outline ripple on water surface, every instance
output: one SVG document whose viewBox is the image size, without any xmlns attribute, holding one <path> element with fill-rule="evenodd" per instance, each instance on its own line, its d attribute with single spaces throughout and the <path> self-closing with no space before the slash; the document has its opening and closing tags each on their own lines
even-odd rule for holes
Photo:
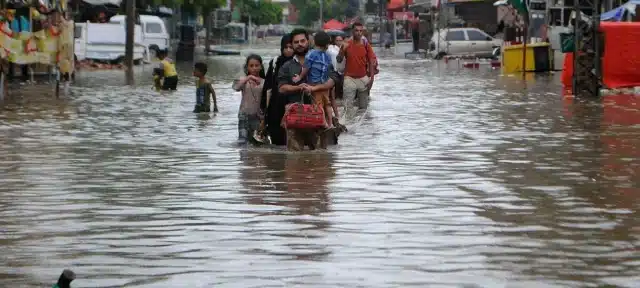
<svg viewBox="0 0 640 288">
<path fill-rule="evenodd" d="M 8 100 L 0 114 L 0 218 L 1 280 L 19 287 L 50 285 L 65 266 L 78 272 L 78 287 L 292 287 L 593 287 L 604 284 L 638 288 L 640 265 L 638 249 L 638 154 L 640 126 L 627 123 L 639 120 L 638 113 L 626 110 L 625 123 L 610 118 L 612 106 L 562 102 L 557 77 L 540 75 L 524 84 L 518 77 L 499 76 L 495 71 L 455 69 L 454 64 L 382 59 L 369 111 L 331 151 L 290 154 L 280 150 L 235 148 L 238 95 L 229 89 L 242 57 L 208 59 L 221 110 L 217 115 L 192 115 L 193 82 L 185 77 L 176 93 L 156 94 L 144 78 L 137 88 L 124 87 L 121 72 L 84 72 L 69 97 L 57 100 L 24 92 Z M 190 67 L 179 67 L 186 76 Z"/>
</svg>

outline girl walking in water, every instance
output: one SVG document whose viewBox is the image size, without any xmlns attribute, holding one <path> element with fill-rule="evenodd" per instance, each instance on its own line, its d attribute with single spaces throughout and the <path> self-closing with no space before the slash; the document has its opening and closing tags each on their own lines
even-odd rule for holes
<svg viewBox="0 0 640 288">
<path fill-rule="evenodd" d="M 232 87 L 235 91 L 241 92 L 241 100 L 238 117 L 238 133 L 239 135 L 238 144 L 247 144 L 255 131 L 259 128 L 261 118 L 263 117 L 260 107 L 263 86 L 265 81 L 265 73 L 262 58 L 255 54 L 247 56 L 244 68 L 244 75 L 233 82 Z"/>
</svg>

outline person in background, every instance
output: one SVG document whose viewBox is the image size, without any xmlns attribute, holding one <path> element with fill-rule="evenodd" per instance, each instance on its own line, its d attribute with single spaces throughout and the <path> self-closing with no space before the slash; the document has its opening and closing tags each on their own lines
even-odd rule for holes
<svg viewBox="0 0 640 288">
<path fill-rule="evenodd" d="M 104 12 L 100 12 L 98 16 L 98 21 L 96 22 L 101 23 L 107 23 L 108 21 L 105 13 Z"/>
<path fill-rule="evenodd" d="M 288 103 L 286 96 L 279 93 L 278 88 L 278 82 L 277 77 L 281 67 L 293 57 L 293 50 L 290 36 L 287 34 L 281 38 L 280 56 L 270 61 L 269 67 L 267 71 L 261 98 L 261 110 L 265 112 L 265 121 L 266 129 L 271 139 L 271 145 L 286 146 L 286 130 L 280 125 L 285 112 L 285 107 Z"/>
<path fill-rule="evenodd" d="M 301 73 L 293 78 L 294 83 L 306 79 L 308 84 L 314 86 L 325 84 L 329 80 L 329 76 L 333 69 L 331 58 L 327 52 L 328 47 L 330 43 L 330 37 L 325 31 L 320 31 L 314 35 L 315 48 L 306 55 L 303 67 Z M 327 124 L 326 128 L 333 128 L 331 108 L 330 90 L 322 90 L 318 89 L 312 93 L 315 103 L 324 109 L 325 119 Z"/>
<path fill-rule="evenodd" d="M 8 10 L 6 10 L 6 15 L 8 24 L 12 32 L 16 33 L 24 31 L 29 32 L 30 30 L 29 19 L 23 15 L 29 15 L 29 8 L 22 7 L 18 8 L 16 4 L 18 3 L 17 1 L 15 5 L 14 3 L 8 3 Z M 29 66 L 25 65 L 15 64 L 13 62 L 9 62 L 7 77 L 9 81 L 13 80 L 14 74 L 14 68 L 16 65 L 20 68 L 21 72 L 21 82 L 28 82 L 29 80 L 28 70 Z"/>
<path fill-rule="evenodd" d="M 158 59 L 161 60 L 159 66 L 154 69 L 153 74 L 154 78 L 154 82 L 156 89 L 160 90 L 170 90 L 174 91 L 177 89 L 178 79 L 178 75 L 176 70 L 175 65 L 171 59 L 167 57 L 166 51 L 158 51 L 157 54 Z"/>
<path fill-rule="evenodd" d="M 417 52 L 419 49 L 419 19 L 417 18 L 413 18 L 415 19 L 411 20 L 411 31 L 413 46 L 413 52 Z"/>
<path fill-rule="evenodd" d="M 344 63 L 338 63 L 336 58 L 343 44 L 344 40 L 343 36 L 338 35 L 333 37 L 332 42 L 327 51 L 332 60 L 332 64 L 337 74 L 337 78 L 335 80 L 335 86 L 331 91 L 331 95 L 330 99 L 333 112 L 335 119 L 333 119 L 334 125 L 338 127 L 342 126 L 337 122 L 340 118 L 336 101 L 336 99 L 342 99 L 343 77 L 342 73 L 344 69 Z"/>
<path fill-rule="evenodd" d="M 263 116 L 260 106 L 263 88 L 265 80 L 265 73 L 262 58 L 255 54 L 251 54 L 246 59 L 244 67 L 245 75 L 234 81 L 232 85 L 233 90 L 241 92 L 241 99 L 238 117 L 238 144 L 244 145 L 248 143 L 253 136 L 254 132 L 259 129 L 260 121 Z"/>
<path fill-rule="evenodd" d="M 196 85 L 196 103 L 193 112 L 196 113 L 211 112 L 210 107 L 211 105 L 209 97 L 213 98 L 214 112 L 218 112 L 218 109 L 216 95 L 212 85 L 205 77 L 208 69 L 206 64 L 202 62 L 196 62 L 194 68 L 193 75 L 197 78 Z"/>
<path fill-rule="evenodd" d="M 393 43 L 393 37 L 391 33 L 389 32 L 385 32 L 383 35 L 383 41 L 385 50 L 385 54 L 389 53 L 391 46 Z"/>
<path fill-rule="evenodd" d="M 373 50 L 367 41 L 363 39 L 364 26 L 360 23 L 353 23 L 352 35 L 352 39 L 344 43 L 337 57 L 337 61 L 341 63 L 345 61 L 343 98 L 344 96 L 344 108 L 345 106 L 344 116 L 349 116 L 348 112 L 353 106 L 357 96 L 360 104 L 358 108 L 365 108 L 369 98 L 369 91 L 373 84 L 375 73 L 375 66 L 377 61 Z"/>
</svg>

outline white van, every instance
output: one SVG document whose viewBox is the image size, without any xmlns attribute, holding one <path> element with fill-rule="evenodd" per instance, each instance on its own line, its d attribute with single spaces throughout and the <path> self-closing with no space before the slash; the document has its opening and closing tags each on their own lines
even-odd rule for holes
<svg viewBox="0 0 640 288">
<path fill-rule="evenodd" d="M 126 32 L 122 25 L 114 23 L 88 23 L 75 23 L 74 38 L 74 53 L 76 60 L 80 61 L 86 59 L 110 62 L 118 62 L 123 60 L 125 54 Z M 134 62 L 140 62 L 143 60 L 145 51 L 147 50 L 142 41 L 140 25 L 136 25 L 134 37 Z"/>
<path fill-rule="evenodd" d="M 140 24 L 142 28 L 142 41 L 149 51 L 149 60 L 153 59 L 158 51 L 167 50 L 170 42 L 170 37 L 164 21 L 159 16 L 145 15 L 140 15 Z M 116 15 L 110 18 L 110 22 L 115 23 L 125 24 L 126 19 L 125 15 Z"/>
</svg>

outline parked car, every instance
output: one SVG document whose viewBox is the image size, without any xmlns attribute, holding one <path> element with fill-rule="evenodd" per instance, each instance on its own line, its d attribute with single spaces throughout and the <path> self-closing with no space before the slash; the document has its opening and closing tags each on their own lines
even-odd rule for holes
<svg viewBox="0 0 640 288">
<path fill-rule="evenodd" d="M 441 57 L 445 55 L 469 55 L 492 54 L 494 48 L 502 46 L 502 40 L 493 38 L 483 31 L 476 28 L 449 28 L 447 29 L 441 29 L 433 34 L 432 38 L 429 45 L 429 49 L 432 54 L 437 57 Z"/>
</svg>

